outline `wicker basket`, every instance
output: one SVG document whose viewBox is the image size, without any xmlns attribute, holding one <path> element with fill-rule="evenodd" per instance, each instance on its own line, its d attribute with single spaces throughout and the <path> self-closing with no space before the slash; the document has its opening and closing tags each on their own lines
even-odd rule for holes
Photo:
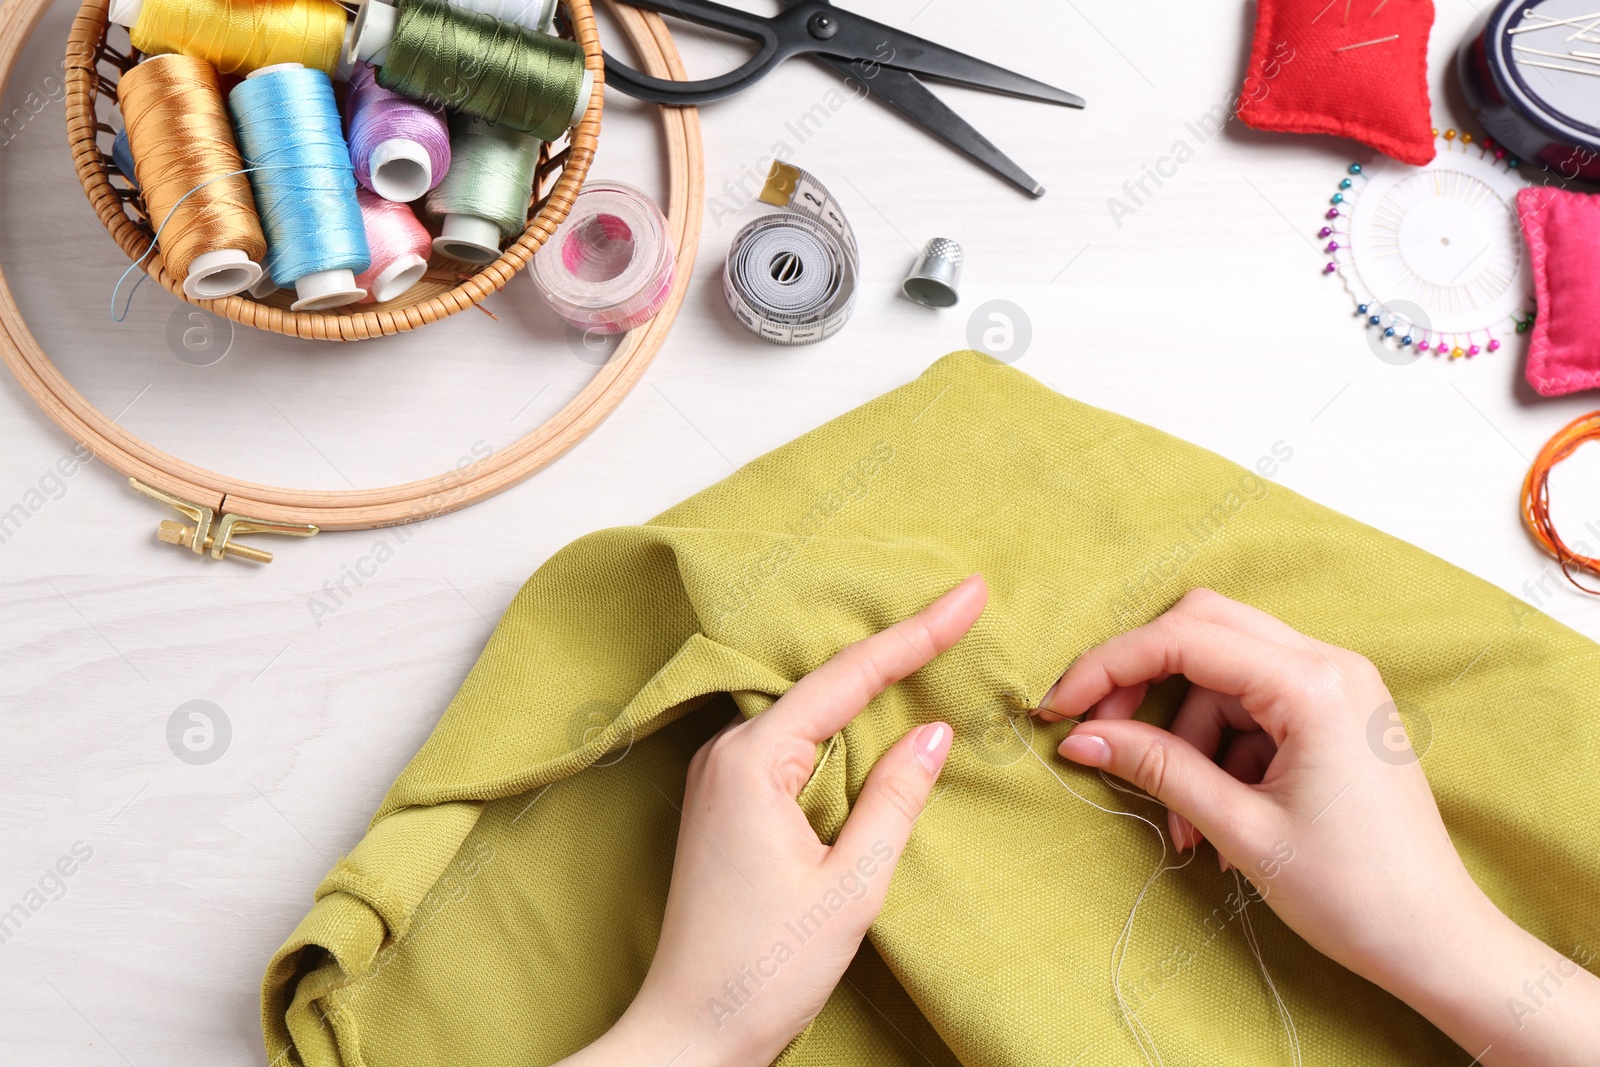
<svg viewBox="0 0 1600 1067">
<path fill-rule="evenodd" d="M 423 279 L 394 301 L 319 311 L 290 311 L 292 291 L 286 289 L 261 300 L 244 295 L 190 302 L 242 324 L 297 337 L 325 340 L 354 340 L 409 331 L 471 307 L 503 287 L 566 217 L 592 163 L 601 121 L 604 72 L 602 51 L 589 0 L 562 0 L 556 31 L 581 45 L 596 88 L 585 116 L 563 141 L 542 145 L 526 229 L 495 261 L 474 269 L 447 257 L 434 255 Z M 111 146 L 116 131 L 105 119 L 115 108 L 117 79 L 139 59 L 122 27 L 108 23 L 108 0 L 85 0 L 73 23 L 66 52 L 66 110 L 69 141 L 78 174 L 90 202 L 114 240 L 132 260 L 139 260 L 153 244 L 153 229 L 139 195 L 111 162 Z M 144 271 L 175 295 L 186 300 L 181 281 L 167 267 L 158 248 L 142 261 Z"/>
</svg>

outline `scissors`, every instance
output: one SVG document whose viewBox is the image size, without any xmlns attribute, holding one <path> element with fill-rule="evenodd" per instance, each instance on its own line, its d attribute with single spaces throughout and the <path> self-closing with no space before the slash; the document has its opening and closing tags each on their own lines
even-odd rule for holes
<svg viewBox="0 0 1600 1067">
<path fill-rule="evenodd" d="M 622 64 L 609 54 L 605 56 L 607 85 L 637 98 L 664 105 L 695 106 L 728 97 L 755 83 L 789 57 L 805 53 L 846 79 L 858 82 L 866 91 L 934 136 L 1034 197 L 1046 190 L 992 143 L 921 84 L 918 75 L 1022 98 L 1081 109 L 1086 105 L 1081 97 L 833 6 L 828 0 L 780 0 L 782 11 L 774 17 L 758 16 L 708 0 L 626 0 L 630 5 L 668 15 L 758 42 L 757 54 L 740 67 L 715 77 L 694 81 L 659 80 Z"/>
</svg>

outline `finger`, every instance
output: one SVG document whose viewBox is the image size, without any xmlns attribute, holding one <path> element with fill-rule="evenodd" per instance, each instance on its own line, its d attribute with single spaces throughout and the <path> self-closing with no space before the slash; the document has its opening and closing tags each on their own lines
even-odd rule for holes
<svg viewBox="0 0 1600 1067">
<path fill-rule="evenodd" d="M 1222 748 L 1226 731 L 1230 728 L 1255 730 L 1255 725 L 1237 699 L 1199 686 L 1192 685 L 1169 729 L 1176 736 L 1188 742 L 1198 751 L 1214 759 Z M 1169 826 L 1179 849 L 1198 845 L 1204 836 L 1181 815 L 1172 810 L 1169 814 Z"/>
<path fill-rule="evenodd" d="M 935 721 L 912 730 L 886 752 L 872 769 L 850 814 L 837 837 L 829 860 L 853 869 L 869 885 L 868 893 L 880 908 L 887 890 L 889 877 L 907 843 L 915 823 L 925 807 L 934 784 L 950 750 L 953 734 L 949 725 Z"/>
<path fill-rule="evenodd" d="M 920 668 L 959 641 L 980 615 L 989 591 L 981 575 L 973 574 L 915 615 L 844 648 L 820 667 L 800 679 L 777 703 L 753 722 L 759 731 L 777 730 L 817 745 L 836 733 L 882 691 Z"/>
<path fill-rule="evenodd" d="M 1152 622 L 1112 638 L 1078 657 L 1048 696 L 1048 718 L 1075 717 L 1116 689 L 1182 674 L 1196 685 L 1240 698 L 1242 707 L 1269 729 L 1281 729 L 1276 710 L 1285 696 L 1304 695 L 1307 685 L 1322 678 L 1326 662 L 1311 652 L 1298 652 L 1239 631 L 1170 611 Z"/>
<path fill-rule="evenodd" d="M 1296 648 L 1306 647 L 1310 638 L 1269 613 L 1206 588 L 1197 588 L 1185 594 L 1171 609 L 1201 620 L 1229 627 L 1273 643 Z"/>
<path fill-rule="evenodd" d="M 1176 735 L 1187 741 L 1197 749 L 1214 759 L 1221 753 L 1226 730 L 1256 730 L 1257 726 L 1237 697 L 1220 693 L 1202 686 L 1191 686 L 1169 728 Z"/>
<path fill-rule="evenodd" d="M 1148 682 L 1133 686 L 1117 688 L 1103 698 L 1085 713 L 1084 719 L 1126 719 L 1134 716 L 1148 692 Z"/>
<path fill-rule="evenodd" d="M 1237 780 L 1249 784 L 1260 783 L 1277 752 L 1277 747 L 1270 735 L 1258 730 L 1237 733 L 1230 741 L 1220 764 L 1224 770 Z"/>
<path fill-rule="evenodd" d="M 1253 836 L 1250 828 L 1264 819 L 1271 803 L 1226 773 L 1205 754 L 1166 730 L 1135 720 L 1092 722 L 1077 726 L 1059 746 L 1060 754 L 1075 762 L 1102 769 L 1133 784 L 1179 814 L 1207 837 L 1229 851 Z"/>
</svg>

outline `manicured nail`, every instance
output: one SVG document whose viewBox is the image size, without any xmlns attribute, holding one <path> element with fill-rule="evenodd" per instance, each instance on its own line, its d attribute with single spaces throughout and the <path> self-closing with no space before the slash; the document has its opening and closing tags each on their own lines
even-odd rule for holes
<svg viewBox="0 0 1600 1067">
<path fill-rule="evenodd" d="M 1095 767 L 1105 767 L 1110 763 L 1111 753 L 1108 743 L 1101 737 L 1090 734 L 1073 733 L 1063 740 L 1058 749 L 1061 755 L 1075 762 Z"/>
<path fill-rule="evenodd" d="M 1051 711 L 1050 704 L 1057 690 L 1060 686 L 1060 679 L 1058 679 L 1047 691 L 1038 703 L 1036 710 Z"/>
<path fill-rule="evenodd" d="M 930 776 L 937 776 L 947 758 L 952 738 L 951 728 L 943 722 L 935 722 L 919 727 L 912 741 L 913 751 L 918 761 Z"/>
</svg>

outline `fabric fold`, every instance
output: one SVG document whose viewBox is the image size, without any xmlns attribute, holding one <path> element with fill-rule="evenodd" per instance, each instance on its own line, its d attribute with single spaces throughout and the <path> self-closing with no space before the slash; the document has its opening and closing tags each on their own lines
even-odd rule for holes
<svg viewBox="0 0 1600 1067">
<path fill-rule="evenodd" d="M 1166 609 L 1191 587 L 1209 586 L 1374 660 L 1395 694 L 1396 708 L 1374 710 L 1373 759 L 1393 758 L 1381 743 L 1392 709 L 1410 733 L 1450 831 L 1476 879 L 1512 917 L 1571 958 L 1600 959 L 1600 724 L 1600 648 L 1487 583 L 1278 486 L 1264 475 L 1293 460 L 1295 441 L 1262 441 L 1262 461 L 1250 470 L 1132 421 L 1070 400 L 989 357 L 967 351 L 942 358 L 917 379 L 773 451 L 643 525 L 595 532 L 558 551 L 523 586 L 427 742 L 394 784 L 362 841 L 323 881 L 311 911 L 272 960 L 262 990 L 267 1053 L 275 1067 L 549 1064 L 603 1033 L 630 1001 L 656 949 L 688 760 L 733 715 L 756 715 L 841 647 L 914 612 L 974 570 L 992 587 L 985 615 L 957 647 L 886 692 L 825 746 L 799 802 L 824 840 L 838 833 L 876 758 L 912 726 L 943 717 L 957 741 L 862 952 L 818 1019 L 780 1057 L 784 1066 L 1133 1064 L 1152 1043 L 1168 1064 L 1288 1063 L 1291 1043 L 1262 968 L 1284 999 L 1306 1064 L 1457 1064 L 1459 1050 L 1402 1004 L 1315 953 L 1207 857 L 1158 879 L 1122 942 L 1132 903 L 1164 852 L 1157 831 L 1079 800 L 1160 820 L 1162 809 L 1054 756 L 1064 725 L 1040 727 L 1025 714 L 1079 652 Z M 1154 689 L 1140 715 L 1167 722 L 1182 691 L 1171 683 Z"/>
</svg>

